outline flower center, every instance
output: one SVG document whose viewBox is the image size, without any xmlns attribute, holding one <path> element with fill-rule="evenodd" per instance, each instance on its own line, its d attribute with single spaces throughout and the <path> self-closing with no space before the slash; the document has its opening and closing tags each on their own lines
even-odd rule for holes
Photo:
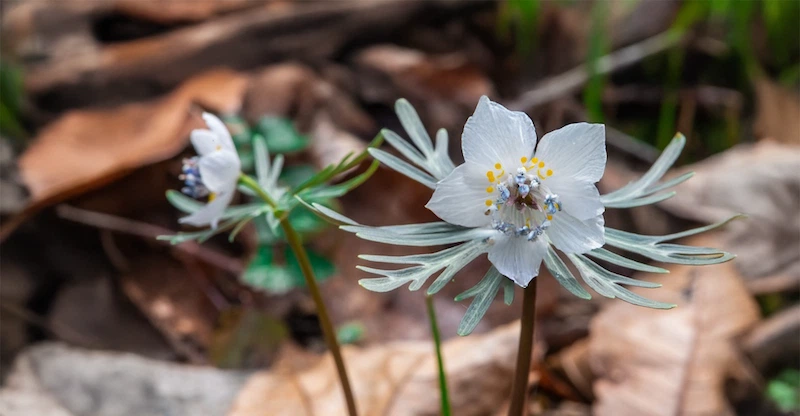
<svg viewBox="0 0 800 416">
<path fill-rule="evenodd" d="M 184 187 L 180 190 L 185 194 L 196 199 L 202 198 L 209 196 L 212 200 L 214 195 L 210 193 L 207 187 L 203 184 L 199 169 L 199 157 L 196 156 L 191 158 L 187 158 L 183 160 L 182 173 L 178 178 L 184 181 Z"/>
<path fill-rule="evenodd" d="M 554 215 L 562 209 L 562 205 L 557 195 L 552 193 L 543 181 L 554 174 L 552 169 L 546 169 L 546 163 L 535 158 L 530 160 L 526 157 L 521 157 L 519 167 L 512 173 L 507 174 L 500 162 L 496 163 L 493 170 L 488 170 L 485 174 L 490 185 L 485 189 L 491 198 L 485 200 L 486 209 L 485 214 L 492 216 L 492 227 L 507 235 L 524 238 L 530 241 L 536 241 L 547 230 Z"/>
</svg>

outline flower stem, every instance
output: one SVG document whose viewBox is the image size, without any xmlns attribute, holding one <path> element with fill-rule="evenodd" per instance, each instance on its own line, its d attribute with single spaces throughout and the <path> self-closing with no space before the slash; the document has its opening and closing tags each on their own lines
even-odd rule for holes
<svg viewBox="0 0 800 416">
<path fill-rule="evenodd" d="M 522 310 L 520 336 L 519 341 L 514 380 L 512 385 L 511 402 L 508 414 L 510 416 L 520 416 L 525 414 L 528 382 L 533 344 L 533 337 L 535 325 L 535 309 L 537 285 L 538 279 L 536 277 L 524 291 Z"/>
<path fill-rule="evenodd" d="M 441 416 L 451 416 L 452 413 L 449 398 L 446 376 L 441 349 L 441 339 L 438 327 L 436 315 L 433 303 L 433 297 L 429 295 L 425 297 L 426 301 L 427 310 L 434 342 L 435 351 L 437 360 L 441 405 Z"/>
<path fill-rule="evenodd" d="M 261 187 L 257 181 L 248 175 L 242 173 L 239 177 L 239 181 L 248 188 L 255 192 L 262 200 L 272 207 L 277 209 L 277 202 Z"/>
<path fill-rule="evenodd" d="M 323 299 L 307 253 L 297 232 L 284 217 L 280 222 L 288 244 L 295 255 L 299 264 L 307 286 L 316 306 L 318 316 L 326 343 L 333 357 L 338 375 L 341 383 L 348 410 L 349 416 L 357 416 L 356 404 L 334 328 Z M 239 179 L 241 183 L 252 190 L 269 205 L 277 209 L 277 204 L 272 198 L 254 179 L 247 175 L 241 174 Z"/>
<path fill-rule="evenodd" d="M 356 405 L 334 328 L 331 321 L 318 286 L 306 251 L 297 232 L 293 229 L 287 220 L 283 220 L 281 225 L 289 245 L 296 256 L 307 285 L 317 309 L 317 312 L 326 343 L 333 357 L 346 401 L 349 415 L 352 416 L 357 416 Z"/>
</svg>

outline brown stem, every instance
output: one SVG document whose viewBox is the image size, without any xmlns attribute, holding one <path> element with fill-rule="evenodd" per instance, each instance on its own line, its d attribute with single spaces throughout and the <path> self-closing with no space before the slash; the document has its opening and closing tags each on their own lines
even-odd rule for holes
<svg viewBox="0 0 800 416">
<path fill-rule="evenodd" d="M 533 339 L 535 324 L 535 311 L 536 295 L 538 278 L 534 278 L 527 288 L 524 291 L 522 310 L 520 334 L 516 364 L 515 374 L 512 386 L 511 401 L 508 414 L 510 416 L 524 416 L 527 396 L 528 379 L 530 368 L 533 344 Z"/>
</svg>

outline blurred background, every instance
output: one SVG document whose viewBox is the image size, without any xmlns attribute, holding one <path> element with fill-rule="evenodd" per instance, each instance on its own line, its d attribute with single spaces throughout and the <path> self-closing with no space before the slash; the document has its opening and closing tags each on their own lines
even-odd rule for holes
<svg viewBox="0 0 800 416">
<path fill-rule="evenodd" d="M 205 110 L 221 115 L 233 133 L 246 172 L 253 170 L 252 135 L 264 135 L 271 152 L 288 158 L 283 183 L 298 183 L 351 151 L 361 151 L 383 126 L 403 134 L 392 107 L 401 96 L 414 104 L 429 132 L 446 127 L 452 139 L 451 156 L 462 161 L 457 138 L 482 94 L 531 116 L 540 135 L 569 123 L 588 120 L 607 124 L 609 161 L 600 192 L 615 190 L 645 171 L 678 130 L 689 139 L 673 176 L 693 169 L 697 176 L 676 188 L 678 196 L 654 206 L 605 213 L 608 226 L 645 234 L 668 234 L 744 212 L 749 216 L 717 232 L 686 240 L 688 244 L 720 247 L 739 255 L 733 263 L 703 268 L 670 267 L 670 275 L 636 275 L 665 285 L 638 293 L 681 305 L 672 311 L 652 311 L 595 295 L 591 302 L 575 298 L 542 273 L 528 411 L 538 415 L 779 415 L 800 412 L 800 31 L 800 2 L 794 0 L 424 1 L 401 0 L 273 1 L 231 0 L 3 0 L 0 72 L 0 209 L 2 224 L 0 290 L 0 415 L 252 415 L 343 414 L 343 403 L 311 301 L 293 255 L 266 224 L 254 220 L 230 243 L 225 235 L 174 246 L 155 238 L 182 230 L 164 192 L 180 188 L 181 159 L 194 154 L 187 138 Z M 438 415 L 438 394 L 423 294 L 402 289 L 380 295 L 358 287 L 358 253 L 403 254 L 417 251 L 366 242 L 339 231 L 305 211 L 295 211 L 290 221 L 302 232 L 342 342 L 362 414 Z M 472 336 L 457 338 L 456 328 L 468 304 L 451 299 L 477 282 L 489 264 L 484 257 L 468 267 L 434 299 L 445 347 L 445 360 L 455 415 L 503 415 L 513 373 L 520 300 L 508 307 L 498 298 Z M 431 190 L 382 167 L 368 182 L 330 205 L 363 224 L 381 225 L 435 220 L 424 207 Z"/>
</svg>

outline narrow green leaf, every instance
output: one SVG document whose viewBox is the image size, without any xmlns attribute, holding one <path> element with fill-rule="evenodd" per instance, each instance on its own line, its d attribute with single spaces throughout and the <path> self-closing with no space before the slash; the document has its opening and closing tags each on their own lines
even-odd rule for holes
<svg viewBox="0 0 800 416">
<path fill-rule="evenodd" d="M 548 252 L 544 259 L 546 266 L 550 272 L 563 287 L 576 296 L 583 299 L 591 299 L 591 294 L 582 287 L 563 262 L 552 247 L 548 245 Z"/>
<path fill-rule="evenodd" d="M 387 152 L 377 149 L 369 149 L 369 153 L 376 159 L 388 167 L 432 189 L 434 189 L 436 185 L 436 179 L 419 169 L 391 154 Z"/>
<path fill-rule="evenodd" d="M 457 331 L 458 335 L 463 336 L 469 335 L 473 331 L 487 311 L 498 291 L 501 285 L 502 279 L 506 279 L 492 266 L 487 272 L 483 279 L 474 286 L 456 297 L 455 300 L 460 301 L 470 297 L 474 297 L 459 325 Z"/>
</svg>

